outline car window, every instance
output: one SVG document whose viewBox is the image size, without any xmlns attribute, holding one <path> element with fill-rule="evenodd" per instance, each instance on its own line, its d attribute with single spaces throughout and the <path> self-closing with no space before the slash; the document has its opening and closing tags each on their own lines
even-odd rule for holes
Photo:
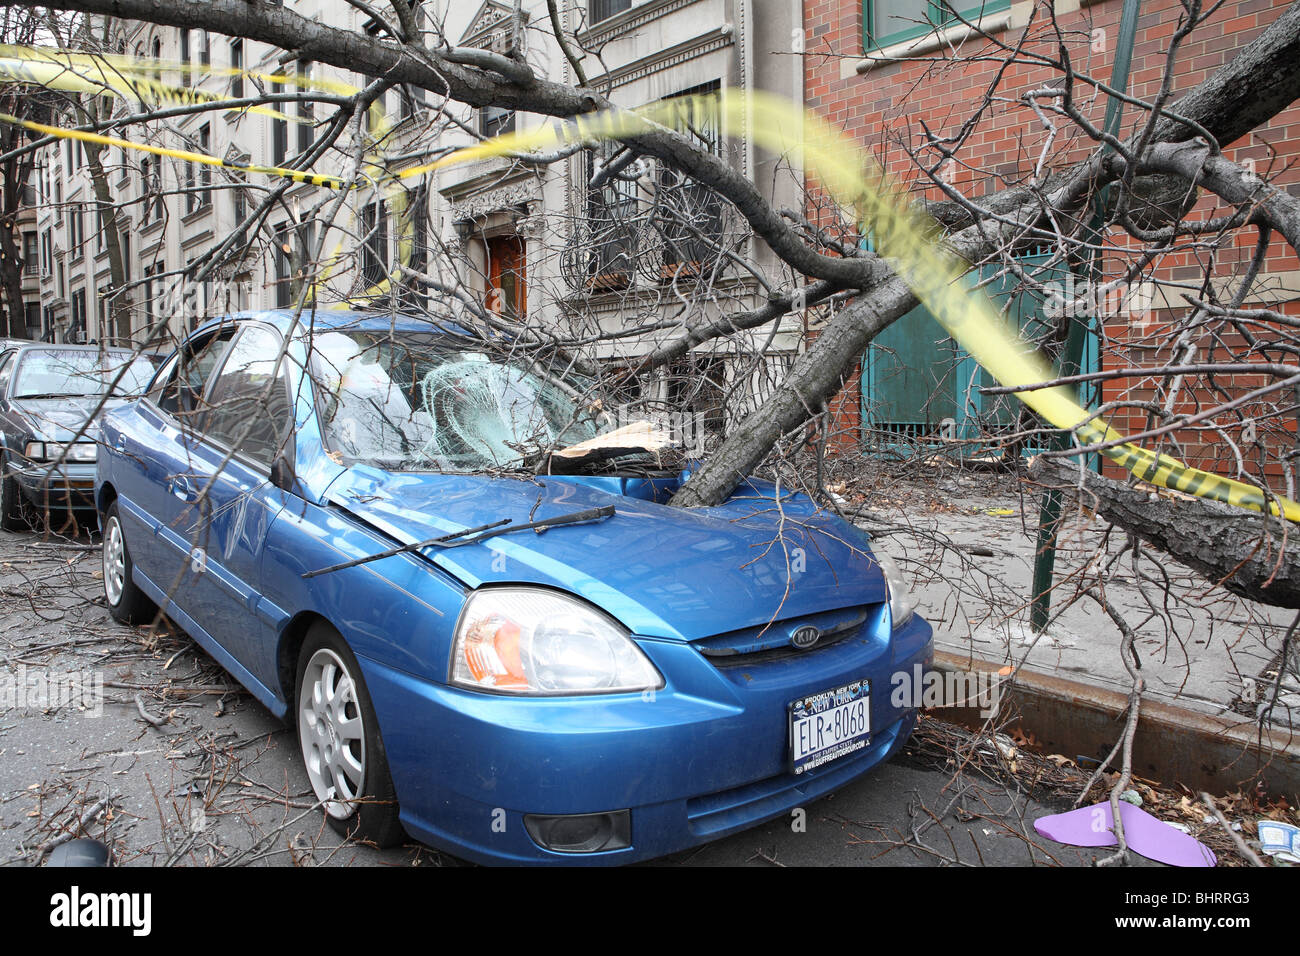
<svg viewBox="0 0 1300 956">
<path fill-rule="evenodd" d="M 52 348 L 27 350 L 18 358 L 14 373 L 13 399 L 88 397 L 104 395 L 115 381 L 113 393 L 119 397 L 142 393 L 154 371 L 153 363 L 147 358 L 127 352 L 105 352 Z"/>
<path fill-rule="evenodd" d="M 190 344 L 170 360 L 148 396 L 164 411 L 194 426 L 202 410 L 202 398 L 208 381 L 237 331 L 231 327 L 222 329 L 202 339 Z"/>
<path fill-rule="evenodd" d="M 0 398 L 3 398 L 6 393 L 13 366 L 13 361 L 15 353 L 12 350 L 0 355 Z"/>
<path fill-rule="evenodd" d="M 282 340 L 276 332 L 264 326 L 253 325 L 245 328 L 234 342 L 207 399 L 209 410 L 202 428 L 208 437 L 263 465 L 269 466 L 284 444 L 292 423 L 292 407 L 290 401 L 286 359 L 281 361 L 278 374 L 275 367 Z"/>
</svg>

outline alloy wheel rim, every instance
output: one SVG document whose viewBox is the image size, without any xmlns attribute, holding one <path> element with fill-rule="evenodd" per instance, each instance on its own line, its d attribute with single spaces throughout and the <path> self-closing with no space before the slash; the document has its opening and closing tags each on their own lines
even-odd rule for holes
<svg viewBox="0 0 1300 956">
<path fill-rule="evenodd" d="M 115 607 L 121 600 L 125 579 L 125 548 L 120 526 L 116 519 L 111 519 L 108 523 L 102 547 L 103 576 L 106 595 L 109 604 Z"/>
<path fill-rule="evenodd" d="M 355 683 L 346 665 L 334 651 L 323 647 L 311 657 L 305 670 L 299 707 L 299 736 L 305 765 L 315 793 L 330 816 L 345 820 L 355 812 L 354 802 L 363 794 L 365 780 L 365 756 L 364 729 Z"/>
</svg>

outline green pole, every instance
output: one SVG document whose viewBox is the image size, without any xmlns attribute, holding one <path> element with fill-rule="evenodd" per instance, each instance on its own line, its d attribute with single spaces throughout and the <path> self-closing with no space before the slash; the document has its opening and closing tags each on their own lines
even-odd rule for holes
<svg viewBox="0 0 1300 956">
<path fill-rule="evenodd" d="M 1047 490 L 1043 497 L 1038 528 L 1030 613 L 1031 627 L 1034 632 L 1043 632 L 1049 619 L 1057 537 L 1061 523 L 1061 493 L 1056 490 Z M 1119 34 L 1110 86 L 1120 93 L 1126 93 L 1140 10 L 1140 0 L 1124 0 Z M 1107 189 L 1103 188 L 1094 198 L 1092 216 L 1084 234 L 1088 249 L 1084 274 L 1086 282 L 1085 289 L 1094 288 L 1101 276 L 1098 248 L 1102 234 Z M 1066 376 L 1078 374 L 1081 368 L 1090 318 L 1068 315 L 1069 327 L 1062 355 L 1060 374 Z M 1107 103 L 1103 128 L 1111 136 L 1118 137 L 1124 101 L 1112 96 Z M 1054 436 L 1051 446 L 1058 450 L 1069 446 L 1069 432 L 1060 432 Z M 1106 143 L 1102 143 L 1103 154 L 1112 148 Z"/>
</svg>

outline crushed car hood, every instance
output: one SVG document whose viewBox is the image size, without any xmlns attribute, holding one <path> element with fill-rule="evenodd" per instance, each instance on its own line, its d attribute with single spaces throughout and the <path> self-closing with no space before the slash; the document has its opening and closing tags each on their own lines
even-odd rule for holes
<svg viewBox="0 0 1300 956">
<path fill-rule="evenodd" d="M 391 474 L 362 466 L 349 469 L 328 489 L 327 500 L 405 544 L 509 518 L 518 525 L 611 504 L 616 514 L 600 522 L 544 530 L 519 530 L 455 548 L 429 547 L 423 554 L 470 587 L 500 583 L 528 583 L 568 590 L 596 604 L 638 634 L 688 641 L 773 621 L 886 600 L 884 581 L 861 532 L 841 520 L 821 514 L 805 495 L 784 495 L 778 506 L 770 486 L 750 483 L 719 507 L 689 510 L 613 492 L 599 479 L 540 477 L 535 479 L 468 475 Z"/>
</svg>

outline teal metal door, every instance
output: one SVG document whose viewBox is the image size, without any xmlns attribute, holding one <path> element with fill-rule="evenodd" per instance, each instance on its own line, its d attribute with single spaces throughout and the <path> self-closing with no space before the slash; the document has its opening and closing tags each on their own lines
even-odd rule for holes
<svg viewBox="0 0 1300 956">
<path fill-rule="evenodd" d="M 864 358 L 862 379 L 863 445 L 873 451 L 900 453 L 922 447 L 949 447 L 964 455 L 987 454 L 991 445 L 1017 431 L 1022 403 L 1012 395 L 983 395 L 981 389 L 999 384 L 952 340 L 924 307 L 918 307 L 891 325 L 872 342 Z M 966 278 L 971 285 L 988 280 L 985 290 L 1029 343 L 1039 343 L 1050 335 L 1067 303 L 1063 296 L 1074 289 L 1067 267 L 1059 263 L 1048 266 L 1050 253 L 1022 256 L 1017 263 L 1035 282 L 1048 284 L 1049 294 L 1027 289 L 1019 276 L 1010 273 L 994 278 L 999 270 L 990 264 Z M 1082 366 L 1085 372 L 1098 368 L 1097 337 L 1090 327 Z M 1023 453 L 1038 451 L 1042 442 L 1025 442 Z M 1094 396 L 1085 393 L 1080 397 L 1090 405 Z"/>
</svg>

